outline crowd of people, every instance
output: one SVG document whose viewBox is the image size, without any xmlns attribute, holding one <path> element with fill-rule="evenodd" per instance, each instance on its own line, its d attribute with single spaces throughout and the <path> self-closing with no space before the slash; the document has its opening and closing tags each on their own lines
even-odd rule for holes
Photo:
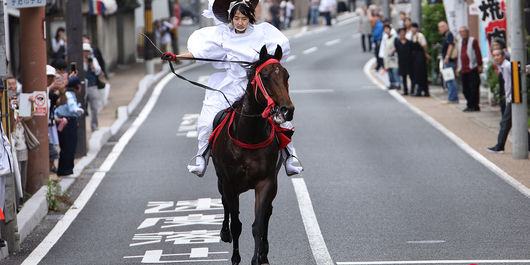
<svg viewBox="0 0 530 265">
<path fill-rule="evenodd" d="M 74 166 L 74 156 L 76 151 L 78 135 L 78 117 L 88 114 L 84 111 L 89 107 L 91 119 L 91 127 L 92 131 L 98 130 L 98 88 L 99 76 L 106 76 L 104 59 L 97 46 L 91 45 L 88 36 L 83 36 L 83 68 L 76 70 L 72 64 L 69 72 L 68 61 L 67 39 L 64 28 L 58 28 L 55 37 L 51 39 L 49 59 L 50 64 L 46 65 L 46 87 L 48 98 L 48 110 L 49 170 L 61 177 L 72 175 Z M 16 190 L 16 206 L 18 210 L 22 207 L 26 186 L 28 161 L 28 152 L 35 150 L 40 146 L 38 140 L 28 128 L 26 122 L 33 118 L 35 97 L 31 93 L 25 94 L 22 89 L 21 80 L 10 75 L 6 80 L 9 102 L 11 124 L 10 131 L 12 140 L 11 145 L 2 128 L 1 137 L 4 143 L 4 148 L 0 152 L 0 207 L 4 210 L 6 175 L 10 173 L 20 175 L 20 186 Z M 85 101 L 88 105 L 84 106 L 77 102 L 78 96 L 82 92 L 82 87 L 86 87 Z M 84 71 L 85 80 L 81 80 L 78 76 L 78 70 Z M 29 114 L 19 108 L 22 105 L 29 110 Z M 0 237 L 0 248 L 4 243 Z M 5 94 L 0 93 L 0 100 Z M 4 88 L 0 81 L 0 88 Z"/>
</svg>

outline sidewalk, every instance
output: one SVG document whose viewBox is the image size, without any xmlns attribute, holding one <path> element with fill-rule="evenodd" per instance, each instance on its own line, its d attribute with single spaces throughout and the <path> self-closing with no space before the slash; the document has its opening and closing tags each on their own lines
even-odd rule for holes
<svg viewBox="0 0 530 265">
<path fill-rule="evenodd" d="M 401 96 L 401 90 L 391 90 L 390 93 L 398 100 L 402 100 L 416 108 L 433 119 L 455 135 L 471 148 L 478 153 L 474 158 L 478 161 L 484 164 L 488 162 L 481 161 L 484 157 L 510 176 L 508 176 L 502 172 L 496 171 L 490 167 L 496 173 L 528 196 L 530 196 L 530 159 L 513 159 L 512 139 L 511 132 L 506 145 L 504 154 L 497 154 L 486 151 L 486 148 L 496 145 L 501 116 L 499 107 L 490 107 L 487 101 L 487 91 L 481 90 L 480 112 L 465 112 L 461 111 L 466 107 L 466 100 L 462 93 L 459 93 L 459 104 L 455 104 L 443 105 L 441 102 L 447 99 L 447 90 L 444 91 L 441 86 L 430 86 L 430 91 L 431 97 L 419 97 Z M 382 75 L 381 72 L 375 72 L 374 68 L 375 64 L 375 59 L 371 59 L 365 66 L 365 72 L 372 80 L 378 84 L 378 88 L 387 89 L 389 81 L 387 74 Z M 521 186 L 514 181 L 511 181 L 510 177 L 514 179 L 525 187 Z M 456 137 L 452 141 L 458 140 Z"/>
<path fill-rule="evenodd" d="M 119 66 L 113 71 L 112 76 L 108 82 L 110 86 L 107 100 L 108 104 L 104 108 L 100 110 L 98 118 L 99 127 L 97 131 L 93 132 L 89 129 L 87 131 L 87 155 L 75 161 L 74 173 L 72 177 L 58 179 L 62 190 L 67 190 L 74 183 L 76 179 L 83 171 L 96 157 L 99 151 L 109 138 L 116 134 L 148 90 L 155 85 L 169 72 L 169 67 L 166 63 L 162 65 L 158 57 L 154 59 L 155 63 L 155 75 L 145 75 L 144 63 L 138 63 Z M 24 205 L 21 211 L 17 214 L 20 239 L 20 244 L 28 236 L 48 213 L 46 198 L 46 186 L 43 186 L 40 190 L 31 197 Z M 282 32 L 287 36 L 309 33 L 326 27 L 327 26 L 308 27 L 300 21 L 293 23 L 293 27 Z M 354 21 L 350 19 L 357 17 L 355 13 L 345 13 L 338 16 L 336 23 L 348 23 Z M 191 64 L 190 60 L 179 64 L 174 64 L 175 70 Z M 7 258 L 7 247 L 0 252 L 0 260 Z M 183 46 L 178 48 L 181 53 L 187 52 L 187 47 Z M 87 128 L 90 128 L 90 117 L 86 117 Z M 56 179 L 56 175 L 52 174 L 49 178 Z M 187 38 L 188 36 L 180 36 Z"/>
</svg>

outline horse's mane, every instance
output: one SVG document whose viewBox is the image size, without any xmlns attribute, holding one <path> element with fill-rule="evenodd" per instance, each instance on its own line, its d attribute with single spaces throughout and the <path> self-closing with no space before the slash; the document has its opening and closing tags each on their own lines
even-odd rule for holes
<svg viewBox="0 0 530 265">
<path fill-rule="evenodd" d="M 264 57 L 260 56 L 259 60 L 254 63 L 247 68 L 247 77 L 249 81 L 249 83 L 254 79 L 256 71 L 256 69 L 268 60 L 274 58 L 274 55 L 266 54 L 268 55 Z"/>
</svg>

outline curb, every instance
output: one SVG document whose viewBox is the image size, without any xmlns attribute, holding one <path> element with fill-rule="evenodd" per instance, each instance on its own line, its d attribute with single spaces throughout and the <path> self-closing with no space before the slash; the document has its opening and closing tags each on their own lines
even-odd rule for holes
<svg viewBox="0 0 530 265">
<path fill-rule="evenodd" d="M 470 146 L 458 136 L 433 118 L 418 108 L 409 103 L 401 94 L 394 90 L 389 91 L 385 86 L 378 78 L 374 76 L 371 70 L 373 66 L 376 62 L 375 58 L 372 58 L 367 61 L 363 69 L 367 77 L 376 85 L 381 89 L 386 91 L 399 102 L 406 106 L 414 113 L 418 115 L 440 132 L 447 137 L 461 149 L 478 162 L 485 166 L 488 169 L 510 185 L 527 197 L 530 198 L 530 189 L 511 176 L 498 166 L 489 160 Z"/>
<path fill-rule="evenodd" d="M 85 156 L 74 165 L 74 174 L 70 177 L 62 179 L 59 183 L 62 190 L 67 190 L 74 183 L 76 179 L 90 163 L 94 160 L 104 144 L 114 135 L 115 135 L 127 120 L 129 116 L 135 109 L 151 86 L 159 82 L 163 77 L 169 73 L 169 65 L 163 65 L 163 70 L 155 74 L 150 74 L 143 77 L 138 85 L 138 90 L 128 106 L 120 106 L 118 109 L 118 119 L 113 123 L 111 127 L 102 127 L 93 133 L 88 144 L 89 150 L 86 156 Z M 18 229 L 20 236 L 20 244 L 28 236 L 48 213 L 46 197 L 46 186 L 42 186 L 25 204 L 21 211 L 17 214 L 18 224 Z M 190 63 L 186 63 L 175 67 L 180 68 L 188 65 Z"/>
</svg>

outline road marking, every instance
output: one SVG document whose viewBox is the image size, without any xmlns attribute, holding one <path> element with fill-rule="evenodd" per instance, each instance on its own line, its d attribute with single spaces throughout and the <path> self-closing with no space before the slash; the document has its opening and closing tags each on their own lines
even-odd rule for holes
<svg viewBox="0 0 530 265">
<path fill-rule="evenodd" d="M 325 46 L 331 46 L 337 44 L 341 42 L 341 39 L 334 39 L 336 40 L 329 41 L 325 43 Z"/>
<path fill-rule="evenodd" d="M 302 53 L 306 55 L 317 51 L 318 49 L 317 47 L 314 47 L 310 48 L 306 50 L 302 51 L 304 52 Z"/>
<path fill-rule="evenodd" d="M 290 62 L 294 60 L 295 58 L 296 60 L 296 55 L 291 55 L 287 58 L 286 62 Z"/>
<path fill-rule="evenodd" d="M 291 178 L 298 202 L 301 214 L 312 252 L 317 265 L 335 265 L 328 251 L 312 206 L 311 200 L 304 180 L 303 178 Z"/>
<path fill-rule="evenodd" d="M 96 172 L 76 200 L 74 204 L 46 237 L 23 262 L 22 265 L 31 265 L 38 264 L 56 243 L 83 209 L 105 176 L 107 171 L 112 167 L 128 143 L 150 114 L 164 88 L 171 80 L 174 76 L 173 73 L 168 73 L 155 87 L 148 101 L 143 109 L 138 116 L 127 130 L 121 137 L 98 170 L 101 172 Z M 175 71 L 178 73 L 197 67 L 197 65 L 191 65 Z"/>
<path fill-rule="evenodd" d="M 444 243 L 447 241 L 441 240 L 425 240 L 423 241 L 408 241 L 405 243 L 412 244 L 433 244 L 440 243 Z"/>
<path fill-rule="evenodd" d="M 388 265 L 407 264 L 464 264 L 468 265 L 472 263 L 482 264 L 487 263 L 493 264 L 496 263 L 529 263 L 530 260 L 424 260 L 420 261 L 377 261 L 355 262 L 337 262 L 337 265 L 370 265 L 372 264 L 383 265 L 390 264 Z"/>
<path fill-rule="evenodd" d="M 149 264 L 158 263 L 180 263 L 203 262 L 225 262 L 229 259 L 197 259 L 193 260 L 190 258 L 206 258 L 210 255 L 228 254 L 230 252 L 209 252 L 209 248 L 205 247 L 203 248 L 192 248 L 190 253 L 164 254 L 163 255 L 163 250 L 147 250 L 144 255 L 140 256 L 126 256 L 123 258 L 131 259 L 142 258 L 141 263 L 151 263 Z M 191 260 L 161 260 L 162 257 L 186 257 L 187 255 Z"/>
<path fill-rule="evenodd" d="M 197 136 L 197 130 L 198 120 L 199 114 L 185 114 L 182 119 L 182 121 L 180 125 L 176 134 L 176 136 L 185 136 L 189 138 L 196 138 Z M 200 77 L 199 80 L 201 79 Z"/>
<path fill-rule="evenodd" d="M 128 246 L 135 246 L 151 244 L 161 243 L 163 238 L 166 238 L 164 242 L 173 242 L 174 245 L 183 244 L 195 244 L 216 243 L 220 243 L 220 237 L 219 230 L 194 230 L 190 231 L 166 231 L 154 233 L 140 233 L 133 236 L 133 241 L 142 241 L 137 243 L 132 243 Z"/>
<path fill-rule="evenodd" d="M 397 101 L 402 103 L 429 123 L 435 128 L 442 133 L 469 155 L 476 160 L 520 192 L 529 198 L 530 198 L 530 189 L 512 177 L 511 176 L 471 147 L 459 137 L 434 119 L 419 109 L 412 105 L 407 101 L 395 90 L 388 91 Z M 364 69 L 365 75 L 383 90 L 388 90 L 379 80 L 372 76 L 370 68 L 375 62 L 375 58 L 372 58 L 365 64 Z"/>
<path fill-rule="evenodd" d="M 300 90 L 294 89 L 296 90 L 290 90 L 289 93 L 292 94 L 302 94 L 319 93 L 330 93 L 334 92 L 334 89 L 298 89 Z"/>
</svg>

